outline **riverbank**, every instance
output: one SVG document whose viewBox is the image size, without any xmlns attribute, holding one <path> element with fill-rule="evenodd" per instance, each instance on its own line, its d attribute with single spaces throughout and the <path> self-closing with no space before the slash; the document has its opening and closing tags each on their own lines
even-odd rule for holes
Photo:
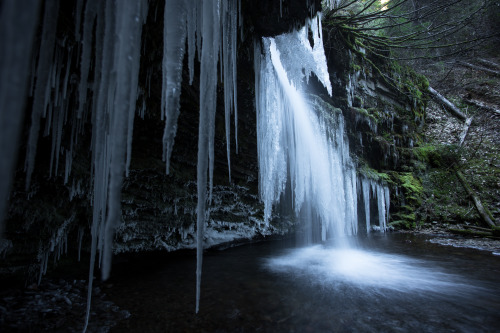
<svg viewBox="0 0 500 333">
<path fill-rule="evenodd" d="M 495 255 L 500 255 L 500 240 L 485 237 L 475 236 L 464 236 L 455 234 L 450 231 L 450 229 L 464 229 L 465 225 L 455 225 L 432 224 L 412 230 L 404 230 L 398 231 L 399 233 L 416 235 L 429 237 L 426 241 L 445 246 L 450 246 L 458 248 L 466 248 L 479 250 L 489 252 Z"/>
</svg>

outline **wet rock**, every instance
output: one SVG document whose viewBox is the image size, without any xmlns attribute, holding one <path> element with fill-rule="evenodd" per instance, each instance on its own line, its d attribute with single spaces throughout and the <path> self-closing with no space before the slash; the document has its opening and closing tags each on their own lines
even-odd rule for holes
<svg viewBox="0 0 500 333">
<path fill-rule="evenodd" d="M 11 331 L 22 332 L 82 332 L 86 308 L 87 282 L 83 280 L 74 280 L 71 284 L 64 280 L 55 281 L 47 280 L 35 290 L 16 290 L 12 289 L 3 291 L 0 295 L 0 331 L 5 332 Z M 92 314 L 88 329 L 89 332 L 108 332 L 118 321 L 129 317 L 130 313 L 119 308 L 107 299 L 105 294 L 97 292 L 99 288 L 95 288 L 92 302 Z"/>
</svg>

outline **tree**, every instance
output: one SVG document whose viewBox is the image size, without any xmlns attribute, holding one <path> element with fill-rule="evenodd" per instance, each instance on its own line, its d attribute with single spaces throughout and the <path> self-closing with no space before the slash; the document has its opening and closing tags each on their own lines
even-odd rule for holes
<svg viewBox="0 0 500 333">
<path fill-rule="evenodd" d="M 475 51 L 479 48 L 492 43 L 500 38 L 500 4 L 494 0 L 471 1 L 467 0 L 367 0 L 355 1 L 341 0 L 336 7 L 331 7 L 326 16 L 330 23 L 340 29 L 345 29 L 363 40 L 364 46 L 376 54 L 394 59 L 399 59 L 440 58 Z M 388 48 L 392 51 L 389 56 L 385 52 Z"/>
</svg>

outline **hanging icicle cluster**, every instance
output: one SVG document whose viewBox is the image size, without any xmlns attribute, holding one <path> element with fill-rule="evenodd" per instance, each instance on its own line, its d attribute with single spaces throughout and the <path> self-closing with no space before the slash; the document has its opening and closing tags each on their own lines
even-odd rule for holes
<svg viewBox="0 0 500 333">
<path fill-rule="evenodd" d="M 361 189 L 364 206 L 366 229 L 367 233 L 376 228 L 377 227 L 372 226 L 371 219 L 370 203 L 372 199 L 376 198 L 377 202 L 378 219 L 379 223 L 378 228 L 380 230 L 385 231 L 387 227 L 387 223 L 390 206 L 390 195 L 388 187 L 381 184 L 375 180 L 364 177 L 358 177 L 358 187 Z"/>
<path fill-rule="evenodd" d="M 191 84 L 194 76 L 195 45 L 197 47 L 199 60 L 201 64 L 200 81 L 200 103 L 197 178 L 197 192 L 198 196 L 197 211 L 197 284 L 196 313 L 199 309 L 200 288 L 204 232 L 206 217 L 207 182 L 209 183 L 209 200 L 210 202 L 213 186 L 215 119 L 217 97 L 218 63 L 220 63 L 220 74 L 224 81 L 224 90 L 227 155 L 230 179 L 230 125 L 231 113 L 234 113 L 235 125 L 235 136 L 237 136 L 237 126 L 236 47 L 238 27 L 238 18 L 241 25 L 240 0 L 203 1 L 199 0 L 165 0 L 163 73 L 162 116 L 165 120 L 165 127 L 163 139 L 163 158 L 166 163 L 166 171 L 168 175 L 173 145 L 177 129 L 177 121 L 180 110 L 180 99 L 183 62 L 187 37 L 189 74 Z M 210 176 L 207 180 L 207 170 Z"/>
<path fill-rule="evenodd" d="M 90 69 L 90 64 L 91 32 L 94 22 L 96 27 L 95 40 L 96 63 L 95 67 L 92 105 L 87 106 L 85 95 L 87 87 L 87 81 L 80 81 L 80 106 L 78 110 L 78 119 L 85 118 L 87 110 L 91 109 L 92 125 L 93 196 L 93 219 L 91 229 L 92 238 L 87 311 L 85 327 L 87 327 L 90 311 L 94 261 L 98 250 L 103 279 L 108 279 L 111 268 L 112 247 L 114 232 L 121 220 L 121 190 L 123 177 L 129 166 L 130 160 L 134 115 L 135 117 L 140 56 L 142 27 L 147 17 L 148 5 L 146 0 L 106 1 L 88 0 L 85 7 L 83 31 L 83 45 L 81 63 L 82 70 Z M 82 74 L 82 78 L 86 78 L 88 74 Z"/>
<path fill-rule="evenodd" d="M 0 40 L 2 44 L 0 55 L 0 150 L 1 154 L 0 163 L 0 238 L 2 233 L 4 216 L 17 154 L 17 142 L 23 118 L 25 102 L 25 96 L 29 83 L 29 63 L 38 17 L 39 1 L 33 0 L 21 2 L 14 0 L 5 0 L 2 4 L 0 14 Z"/>
<path fill-rule="evenodd" d="M 121 220 L 121 189 L 124 175 L 128 175 L 131 160 L 133 127 L 139 90 L 138 83 L 142 42 L 142 28 L 146 21 L 148 10 L 148 0 L 77 0 L 73 6 L 75 43 L 66 43 L 67 39 L 58 38 L 59 11 L 64 5 L 60 0 L 46 0 L 43 7 L 40 42 L 33 50 L 31 85 L 29 92 L 33 99 L 25 161 L 26 189 L 30 189 L 40 134 L 51 137 L 50 177 L 59 175 L 60 157 L 64 156 L 64 183 L 69 182 L 74 154 L 73 150 L 88 123 L 92 126 L 91 159 L 93 221 L 91 228 L 91 263 L 89 277 L 89 309 L 95 258 L 97 259 L 104 279 L 109 278 L 114 232 Z M 241 23 L 240 0 L 166 0 L 164 15 L 163 83 L 161 120 L 165 121 L 163 140 L 163 156 L 168 174 L 179 114 L 183 60 L 187 49 L 190 84 L 194 77 L 196 54 L 201 64 L 200 83 L 200 113 L 198 167 L 198 229 L 197 306 L 198 311 L 204 227 L 206 219 L 207 184 L 210 198 L 213 186 L 215 118 L 218 76 L 223 79 L 226 122 L 227 156 L 230 171 L 230 118 L 234 115 L 235 137 L 237 137 L 237 102 L 236 59 L 238 28 Z M 17 139 L 25 100 L 25 85 L 28 89 L 31 47 L 37 30 L 38 1 L 33 1 L 28 10 L 17 1 L 7 0 L 1 9 L 1 38 L 9 52 L 0 52 L 1 70 L 1 143 L 3 160 L 0 168 L 2 183 L 0 187 L 1 214 L 4 214 L 16 152 L 15 144 L 8 147 L 7 141 L 12 137 Z M 12 108 L 12 117 L 7 117 L 7 105 Z M 71 138 L 62 145 L 63 136 Z M 79 68 L 79 77 L 71 73 Z M 138 111 L 143 115 L 144 106 Z"/>
</svg>

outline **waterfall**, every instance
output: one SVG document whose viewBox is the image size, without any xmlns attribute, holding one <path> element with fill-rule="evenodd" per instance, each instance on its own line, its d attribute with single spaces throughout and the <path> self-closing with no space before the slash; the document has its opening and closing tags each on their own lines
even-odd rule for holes
<svg viewBox="0 0 500 333">
<path fill-rule="evenodd" d="M 341 239 L 345 236 L 356 234 L 358 230 L 358 188 L 360 187 L 354 163 L 350 156 L 348 140 L 345 131 L 342 113 L 331 107 L 319 97 L 312 94 L 308 91 L 307 83 L 311 75 L 315 75 L 331 96 L 332 92 L 323 46 L 321 31 L 321 14 L 307 23 L 301 30 L 281 35 L 274 38 L 268 37 L 255 44 L 255 69 L 259 174 L 259 195 L 264 204 L 264 218 L 267 224 L 272 217 L 273 206 L 277 205 L 283 197 L 292 198 L 291 206 L 303 229 L 303 240 L 307 243 L 318 240 Z M 366 186 L 371 186 L 372 198 L 378 198 L 378 214 L 379 228 L 385 231 L 388 203 L 388 190 L 377 182 L 366 179 L 362 182 L 363 194 L 360 201 L 364 203 L 367 230 L 370 230 L 370 190 Z M 308 29 L 312 30 L 313 38 L 312 46 L 307 37 Z"/>
</svg>

